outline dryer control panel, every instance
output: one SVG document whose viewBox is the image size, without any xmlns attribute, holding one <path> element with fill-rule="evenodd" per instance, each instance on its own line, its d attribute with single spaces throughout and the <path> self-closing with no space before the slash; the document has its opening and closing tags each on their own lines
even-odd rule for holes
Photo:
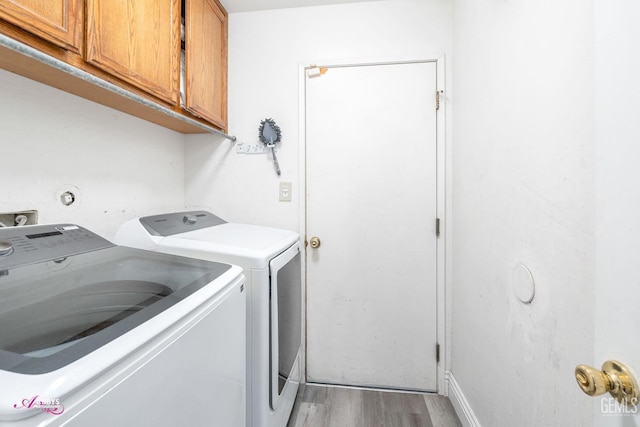
<svg viewBox="0 0 640 427">
<path fill-rule="evenodd" d="M 191 211 L 189 212 L 182 212 L 143 217 L 140 218 L 140 222 L 149 233 L 154 236 L 168 236 L 218 225 L 226 223 L 227 222 L 212 213 L 205 211 Z"/>
<path fill-rule="evenodd" d="M 55 260 L 77 254 L 110 247 L 115 245 L 103 238 L 77 225 L 69 224 L 58 224 L 54 225 L 46 225 L 0 228 L 0 270 L 51 260 Z"/>
</svg>

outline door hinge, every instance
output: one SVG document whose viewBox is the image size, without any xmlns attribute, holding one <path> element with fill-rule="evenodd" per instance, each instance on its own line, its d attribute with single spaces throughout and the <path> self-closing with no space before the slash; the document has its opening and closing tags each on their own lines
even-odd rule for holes
<svg viewBox="0 0 640 427">
<path fill-rule="evenodd" d="M 436 345 L 436 362 L 439 363 L 440 361 L 440 345 L 438 342 Z"/>
<path fill-rule="evenodd" d="M 436 218 L 436 237 L 439 237 L 440 235 L 440 219 L 438 218 Z"/>
<path fill-rule="evenodd" d="M 435 95 L 436 105 L 436 111 L 440 109 L 440 91 L 437 90 Z"/>
<path fill-rule="evenodd" d="M 307 77 L 311 78 L 320 77 L 328 72 L 328 68 L 326 67 L 311 66 L 306 69 L 307 75 Z"/>
</svg>

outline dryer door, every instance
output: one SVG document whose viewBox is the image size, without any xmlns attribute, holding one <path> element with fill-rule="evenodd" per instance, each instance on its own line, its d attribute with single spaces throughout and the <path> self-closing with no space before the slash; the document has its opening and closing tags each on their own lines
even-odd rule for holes
<svg viewBox="0 0 640 427">
<path fill-rule="evenodd" d="M 284 252 L 271 260 L 270 265 L 270 394 L 270 405 L 273 410 L 277 409 L 279 397 L 290 387 L 297 387 L 299 380 L 298 363 L 295 362 L 299 356 L 301 341 L 301 322 L 302 306 L 301 283 L 301 258 L 298 242 Z"/>
</svg>

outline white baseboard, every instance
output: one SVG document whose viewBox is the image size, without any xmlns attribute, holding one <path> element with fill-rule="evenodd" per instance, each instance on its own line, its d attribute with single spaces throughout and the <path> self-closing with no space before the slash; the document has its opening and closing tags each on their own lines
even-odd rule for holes
<svg viewBox="0 0 640 427">
<path fill-rule="evenodd" d="M 481 427 L 481 426 L 455 378 L 451 371 L 447 371 L 445 374 L 445 380 L 448 386 L 448 396 L 460 420 L 464 427 Z"/>
</svg>

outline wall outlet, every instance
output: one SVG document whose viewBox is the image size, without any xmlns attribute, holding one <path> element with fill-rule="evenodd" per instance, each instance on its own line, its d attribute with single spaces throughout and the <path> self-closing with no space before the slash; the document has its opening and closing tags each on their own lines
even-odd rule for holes
<svg viewBox="0 0 640 427">
<path fill-rule="evenodd" d="M 291 202 L 292 198 L 292 183 L 290 182 L 280 182 L 279 185 L 279 201 L 284 202 Z"/>
</svg>

